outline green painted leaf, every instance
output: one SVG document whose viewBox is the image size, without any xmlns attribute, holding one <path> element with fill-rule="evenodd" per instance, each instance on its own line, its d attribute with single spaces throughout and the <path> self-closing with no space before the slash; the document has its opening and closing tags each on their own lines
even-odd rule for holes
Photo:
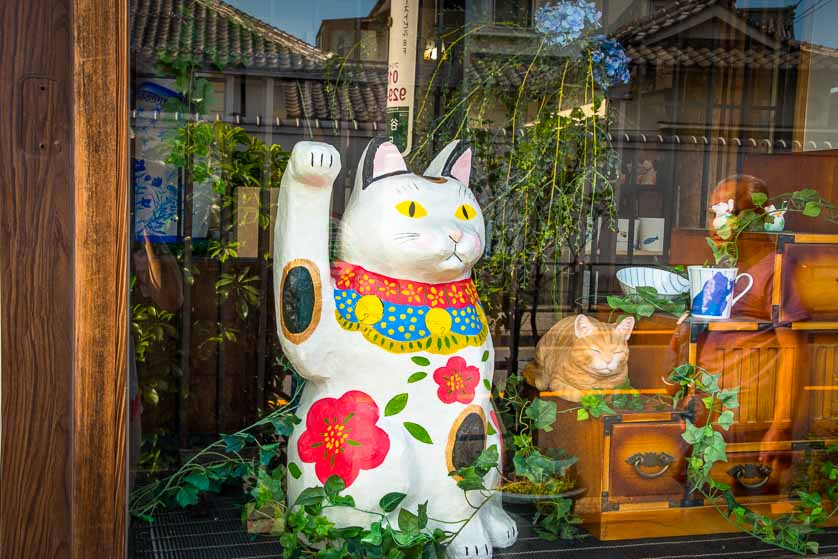
<svg viewBox="0 0 838 559">
<path fill-rule="evenodd" d="M 393 397 L 387 404 L 385 408 L 385 416 L 392 416 L 397 414 L 404 410 L 407 404 L 409 397 L 407 393 L 402 393 Z"/>
<path fill-rule="evenodd" d="M 202 472 L 193 472 L 184 478 L 185 482 L 193 486 L 197 489 L 203 491 L 209 489 L 210 481 L 206 474 Z"/>
<path fill-rule="evenodd" d="M 490 421 L 487 424 L 487 435 L 491 436 L 497 434 L 497 432 Z"/>
<path fill-rule="evenodd" d="M 407 383 L 414 383 L 423 380 L 426 376 L 427 378 L 427 373 L 423 372 L 416 372 L 411 375 L 408 379 Z"/>
<path fill-rule="evenodd" d="M 486 390 L 491 391 L 491 384 L 489 380 L 487 379 L 483 379 L 483 384 L 486 389 Z"/>
<path fill-rule="evenodd" d="M 404 422 L 403 424 L 405 428 L 409 433 L 412 436 L 417 440 L 426 444 L 433 444 L 432 440 L 426 429 L 420 425 L 412 422 Z"/>
<path fill-rule="evenodd" d="M 482 362 L 486 362 L 489 358 L 489 354 L 490 355 L 488 350 L 486 350 L 482 355 L 481 360 Z"/>
<path fill-rule="evenodd" d="M 302 473 L 298 465 L 293 462 L 289 462 L 288 467 L 288 471 L 294 479 L 299 479 Z"/>
<path fill-rule="evenodd" d="M 413 356 L 411 359 L 414 363 L 420 366 L 426 366 L 430 365 L 430 360 L 422 356 Z"/>
<path fill-rule="evenodd" d="M 383 496 L 380 501 L 379 505 L 384 512 L 387 513 L 391 512 L 396 509 L 401 502 L 406 498 L 406 494 L 398 492 L 392 492 Z"/>
</svg>

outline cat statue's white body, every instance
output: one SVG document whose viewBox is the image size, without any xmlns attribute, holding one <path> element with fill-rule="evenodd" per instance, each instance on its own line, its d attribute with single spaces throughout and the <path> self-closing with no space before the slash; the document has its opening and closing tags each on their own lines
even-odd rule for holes
<svg viewBox="0 0 838 559">
<path fill-rule="evenodd" d="M 408 494 L 400 506 L 416 513 L 418 505 L 428 501 L 429 527 L 456 531 L 459 526 L 436 521 L 453 522 L 468 519 L 484 498 L 477 492 L 470 492 L 469 500 L 448 473 L 492 444 L 501 450 L 500 429 L 490 399 L 494 355 L 486 321 L 470 279 L 472 266 L 482 255 L 485 244 L 484 222 L 477 203 L 468 186 L 472 151 L 455 141 L 443 150 L 421 176 L 409 172 L 395 145 L 373 139 L 361 159 L 351 197 L 340 227 L 340 261 L 335 269 L 329 261 L 329 221 L 333 182 L 341 169 L 338 151 L 324 143 L 300 142 L 294 148 L 282 180 L 275 238 L 274 261 L 278 332 L 284 352 L 306 383 L 297 413 L 302 420 L 289 439 L 289 463 L 298 467 L 302 475 L 288 477 L 288 497 L 291 504 L 304 488 L 323 484 L 330 474 L 342 476 L 359 509 L 380 511 L 379 500 L 390 491 Z M 497 494 L 473 517 L 448 548 L 449 557 L 491 557 L 493 547 L 510 547 L 518 537 L 515 523 L 502 509 Z M 368 525 L 375 517 L 344 507 L 329 509 L 329 516 L 340 525 Z M 497 487 L 499 475 L 494 470 L 485 476 L 486 487 Z M 389 514 L 396 527 L 397 510 Z"/>
</svg>

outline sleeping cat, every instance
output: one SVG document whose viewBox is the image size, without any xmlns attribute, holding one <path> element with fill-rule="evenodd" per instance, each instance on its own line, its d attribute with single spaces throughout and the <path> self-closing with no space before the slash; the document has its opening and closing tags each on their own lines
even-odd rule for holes
<svg viewBox="0 0 838 559">
<path fill-rule="evenodd" d="M 571 402 L 580 402 L 586 390 L 619 388 L 628 380 L 628 341 L 635 324 L 634 318 L 626 317 L 617 325 L 605 323 L 581 314 L 564 318 L 554 325 L 541 339 L 536 348 L 536 357 L 524 370 L 523 375 L 528 383 L 543 391 L 547 390 L 558 392 L 560 397 Z"/>
<path fill-rule="evenodd" d="M 485 241 L 484 223 L 477 200 L 468 188 L 472 151 L 456 140 L 447 146 L 421 175 L 410 173 L 394 144 L 374 139 L 363 152 L 340 230 L 338 262 L 329 263 L 329 213 L 333 183 L 340 170 L 340 156 L 331 145 L 304 141 L 295 145 L 282 181 L 275 237 L 274 271 L 279 335 L 284 352 L 306 382 L 297 414 L 302 420 L 289 439 L 288 503 L 293 503 L 304 488 L 322 484 L 333 474 L 342 478 L 358 509 L 380 511 L 379 500 L 390 491 L 408 494 L 400 506 L 415 513 L 427 501 L 428 527 L 456 531 L 460 525 L 446 523 L 468 519 L 483 496 L 471 490 L 468 501 L 448 472 L 471 463 L 482 450 L 492 445 L 501 446 L 501 429 L 490 402 L 494 354 L 486 319 L 471 279 L 471 268 L 483 253 Z M 450 558 L 491 557 L 493 547 L 507 547 L 515 542 L 518 528 L 494 496 L 464 528 L 446 550 Z M 369 525 L 376 517 L 351 508 L 328 508 L 329 517 L 340 526 Z M 497 487 L 499 476 L 494 470 L 484 480 L 487 487 Z M 398 509 L 389 514 L 390 522 L 398 526 Z"/>
</svg>

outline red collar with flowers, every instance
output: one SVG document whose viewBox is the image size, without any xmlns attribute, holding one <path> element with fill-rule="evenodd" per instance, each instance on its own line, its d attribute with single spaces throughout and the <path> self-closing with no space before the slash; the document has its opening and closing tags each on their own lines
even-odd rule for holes
<svg viewBox="0 0 838 559">
<path fill-rule="evenodd" d="M 346 262 L 338 261 L 333 264 L 332 274 L 338 289 L 355 291 L 361 295 L 375 295 L 384 302 L 397 304 L 460 309 L 479 304 L 476 288 L 471 278 L 451 282 L 432 284 L 411 280 L 397 279 L 373 272 Z"/>
</svg>

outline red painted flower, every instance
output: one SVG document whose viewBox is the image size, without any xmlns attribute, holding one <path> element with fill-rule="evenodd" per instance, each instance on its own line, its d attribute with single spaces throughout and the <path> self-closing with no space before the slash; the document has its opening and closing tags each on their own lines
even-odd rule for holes
<svg viewBox="0 0 838 559">
<path fill-rule="evenodd" d="M 480 373 L 478 368 L 474 366 L 468 366 L 463 358 L 456 356 L 449 359 L 445 366 L 437 369 L 433 376 L 435 382 L 439 385 L 438 396 L 443 403 L 451 403 L 458 402 L 466 404 L 472 402 L 475 396 L 475 390 L 480 380 Z"/>
<path fill-rule="evenodd" d="M 390 448 L 390 442 L 387 433 L 376 425 L 379 418 L 378 406 L 370 396 L 360 391 L 349 391 L 339 398 L 324 398 L 317 401 L 311 406 L 306 417 L 306 430 L 298 441 L 298 453 L 301 460 L 308 463 L 314 462 L 317 477 L 323 484 L 332 475 L 337 475 L 342 478 L 347 487 L 351 485 L 357 477 L 360 470 L 376 469 L 383 462 Z"/>
</svg>

